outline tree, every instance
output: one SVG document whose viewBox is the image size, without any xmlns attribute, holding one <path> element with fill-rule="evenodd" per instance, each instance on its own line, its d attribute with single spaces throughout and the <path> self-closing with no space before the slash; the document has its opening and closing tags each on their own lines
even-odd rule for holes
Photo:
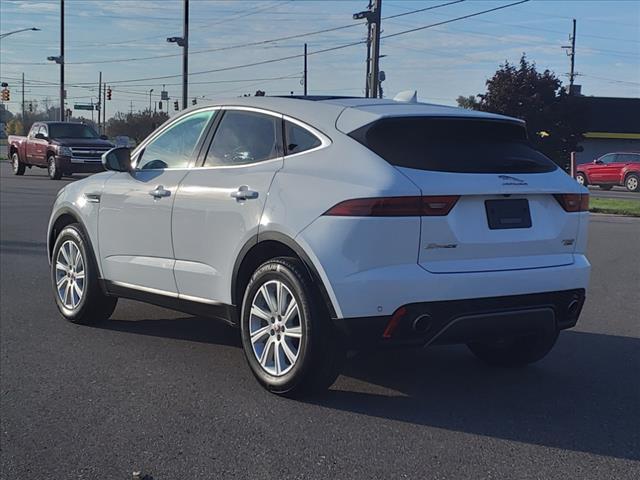
<svg viewBox="0 0 640 480">
<path fill-rule="evenodd" d="M 125 136 L 132 138 L 138 143 L 148 136 L 154 130 L 169 118 L 168 114 L 164 112 L 153 112 L 147 111 L 132 113 L 127 113 L 117 112 L 107 123 L 107 133 L 110 137 Z"/>
<path fill-rule="evenodd" d="M 523 53 L 518 66 L 505 62 L 486 83 L 486 93 L 475 96 L 458 97 L 458 105 L 462 107 L 516 117 L 526 121 L 530 140 L 534 147 L 543 152 L 561 166 L 566 167 L 571 152 L 576 150 L 577 144 L 585 130 L 584 115 L 574 98 L 566 94 L 561 81 L 549 69 L 538 73 L 535 63 L 528 61 Z"/>
<path fill-rule="evenodd" d="M 19 135 L 23 134 L 23 127 L 22 123 L 18 118 L 14 117 L 6 124 L 6 126 L 5 130 L 7 135 Z"/>
</svg>

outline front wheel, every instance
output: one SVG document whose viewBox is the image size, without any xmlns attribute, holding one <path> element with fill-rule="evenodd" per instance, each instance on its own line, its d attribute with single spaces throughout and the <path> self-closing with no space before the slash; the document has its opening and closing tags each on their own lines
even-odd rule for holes
<svg viewBox="0 0 640 480">
<path fill-rule="evenodd" d="M 26 167 L 24 163 L 21 162 L 19 156 L 17 152 L 13 152 L 11 159 L 12 170 L 14 175 L 20 176 L 24 175 Z"/>
<path fill-rule="evenodd" d="M 640 176 L 636 174 L 630 174 L 625 180 L 625 186 L 629 192 L 636 192 L 640 191 Z"/>
<path fill-rule="evenodd" d="M 78 224 L 71 224 L 62 230 L 55 243 L 51 260 L 51 271 L 52 283 L 56 305 L 63 316 L 72 323 L 85 324 L 95 323 L 109 318 L 117 306 L 117 298 L 104 295 L 99 284 L 97 266 L 84 235 Z"/>
<path fill-rule="evenodd" d="M 48 157 L 48 174 L 50 179 L 54 180 L 58 180 L 62 177 L 62 173 L 58 167 L 55 157 L 55 156 L 52 155 Z"/>
<path fill-rule="evenodd" d="M 489 365 L 503 367 L 515 367 L 522 366 L 539 361 L 549 353 L 555 344 L 558 336 L 558 331 L 542 332 L 512 339 L 507 339 L 494 342 L 480 342 L 468 344 L 468 347 L 475 356 Z"/>
<path fill-rule="evenodd" d="M 582 173 L 577 173 L 575 178 L 576 178 L 577 183 L 581 184 L 579 185 L 587 186 L 588 183 L 587 182 L 586 176 Z"/>
<path fill-rule="evenodd" d="M 257 380 L 268 390 L 274 393 L 289 395 L 328 388 L 338 376 L 344 355 L 344 350 L 332 327 L 331 320 L 322 304 L 304 265 L 297 258 L 279 257 L 268 261 L 259 267 L 253 275 L 246 289 L 241 314 L 241 328 L 243 348 L 250 367 Z"/>
</svg>

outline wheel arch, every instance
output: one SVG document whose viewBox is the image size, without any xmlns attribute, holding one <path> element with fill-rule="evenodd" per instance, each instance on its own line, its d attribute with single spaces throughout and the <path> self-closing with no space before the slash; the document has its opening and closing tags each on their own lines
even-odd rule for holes
<svg viewBox="0 0 640 480">
<path fill-rule="evenodd" d="M 309 257 L 301 246 L 292 238 L 277 232 L 267 232 L 259 234 L 258 238 L 246 243 L 241 250 L 234 265 L 231 284 L 231 293 L 232 303 L 240 309 L 243 299 L 243 294 L 246 286 L 257 267 L 269 259 L 284 256 L 291 256 L 300 260 L 305 266 L 313 282 L 318 288 L 318 292 L 327 308 L 331 318 L 336 318 L 336 311 L 325 285 L 318 271 Z"/>
<path fill-rule="evenodd" d="M 66 207 L 59 210 L 54 220 L 51 221 L 47 239 L 48 258 L 51 263 L 54 245 L 57 238 L 61 231 L 67 226 L 74 223 L 78 224 L 85 238 L 97 264 L 98 256 L 95 254 L 97 253 L 91 242 L 91 238 L 79 215 L 71 209 Z M 98 266 L 98 271 L 100 272 L 99 264 Z"/>
<path fill-rule="evenodd" d="M 629 170 L 624 173 L 623 182 L 626 182 L 627 178 L 631 175 L 635 175 L 639 177 L 640 177 L 640 171 L 638 170 Z"/>
</svg>

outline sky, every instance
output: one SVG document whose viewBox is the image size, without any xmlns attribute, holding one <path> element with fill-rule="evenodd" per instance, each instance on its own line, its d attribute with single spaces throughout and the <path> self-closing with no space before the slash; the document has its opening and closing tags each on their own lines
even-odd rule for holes
<svg viewBox="0 0 640 480">
<path fill-rule="evenodd" d="M 381 69 L 385 71 L 384 94 L 388 98 L 403 90 L 417 90 L 419 101 L 453 105 L 457 96 L 484 93 L 486 81 L 505 60 L 516 64 L 523 53 L 541 70 L 549 69 L 568 83 L 569 59 L 562 47 L 569 44 L 573 17 L 577 20 L 576 53 L 577 82 L 585 95 L 640 97 L 640 0 L 535 0 L 474 17 L 387 38 L 383 37 L 516 2 L 468 0 L 441 7 L 452 0 L 417 1 L 383 0 L 382 13 Z M 196 97 L 200 103 L 218 98 L 235 97 L 261 89 L 272 95 L 302 94 L 303 44 L 308 43 L 308 94 L 364 95 L 366 46 L 364 23 L 352 19 L 352 14 L 367 8 L 367 0 L 349 1 L 273 0 L 190 0 L 189 99 Z M 181 99 L 182 48 L 166 42 L 166 37 L 182 35 L 182 0 L 65 0 L 65 75 L 68 104 L 96 102 L 99 71 L 112 90 L 112 100 L 107 105 L 107 117 L 118 111 L 148 109 L 150 89 L 154 107 L 164 86 L 172 101 Z M 21 74 L 25 73 L 25 101 L 58 104 L 59 67 L 45 58 L 60 54 L 60 0 L 0 0 L 0 33 L 36 26 L 42 31 L 17 33 L 0 41 L 0 80 L 10 84 L 11 100 L 6 106 L 15 113 L 20 108 Z M 343 29 L 276 41 L 272 40 L 343 26 Z M 426 12 L 408 13 L 426 7 L 437 7 Z M 353 45 L 323 52 L 329 48 Z"/>
</svg>

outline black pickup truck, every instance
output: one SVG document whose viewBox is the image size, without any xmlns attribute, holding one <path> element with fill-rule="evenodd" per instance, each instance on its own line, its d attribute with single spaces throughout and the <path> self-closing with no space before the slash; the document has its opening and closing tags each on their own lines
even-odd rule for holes
<svg viewBox="0 0 640 480">
<path fill-rule="evenodd" d="M 104 135 L 100 135 L 90 126 L 84 123 L 64 122 L 38 122 L 33 124 L 27 137 L 10 135 L 8 139 L 10 157 L 14 175 L 23 175 L 27 167 L 34 167 L 47 168 L 51 179 L 59 179 L 64 175 L 69 175 L 75 173 L 93 173 L 103 171 L 101 159 L 102 154 L 115 146 Z"/>
</svg>

